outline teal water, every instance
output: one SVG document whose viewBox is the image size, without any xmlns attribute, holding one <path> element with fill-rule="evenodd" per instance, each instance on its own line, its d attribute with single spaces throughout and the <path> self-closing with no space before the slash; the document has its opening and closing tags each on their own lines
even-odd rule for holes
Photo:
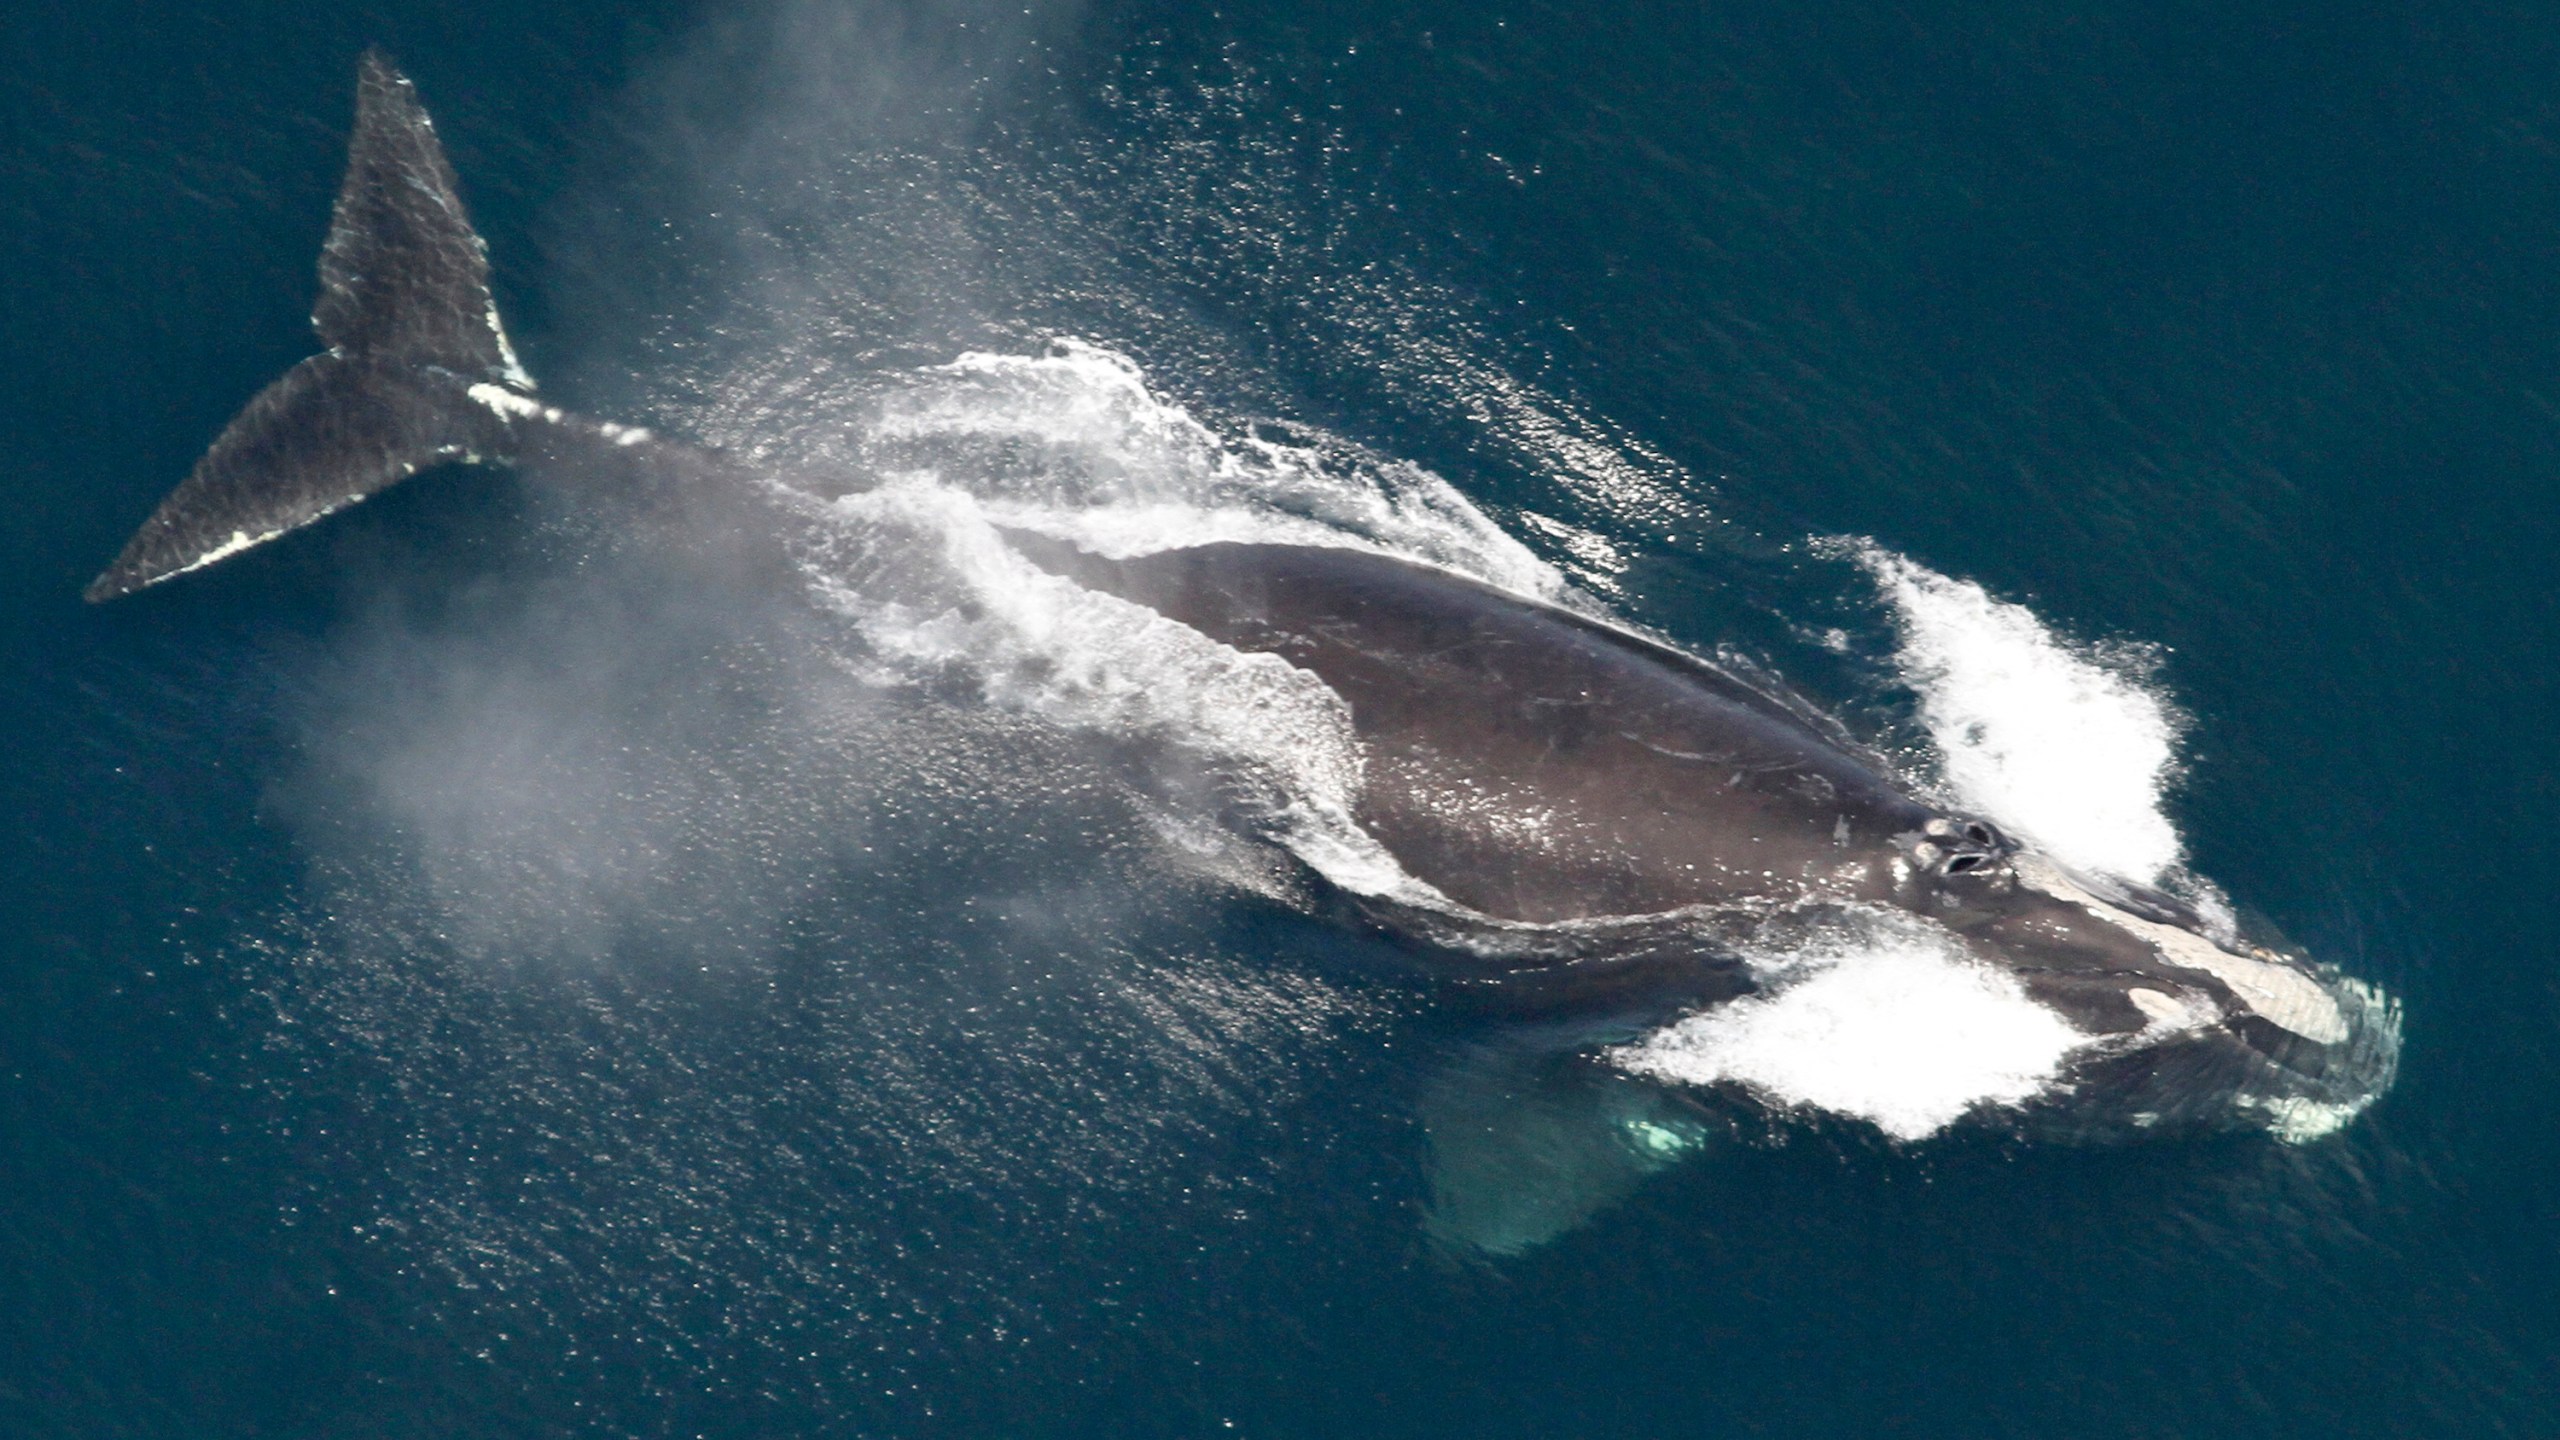
<svg viewBox="0 0 2560 1440">
<path fill-rule="evenodd" d="M 681 7 L 35 10 L 4 27 L 12 495 L 5 540 L 9 941 L 0 986 L 0 1425 L 24 1435 L 2531 1435 L 2560 1427 L 2560 1150 L 2550 892 L 2560 350 L 2559 22 L 2528 7 L 1999 5 L 1943 21 L 1888 7 Z M 565 401 L 806 460 L 841 454 L 876 377 L 1080 335 L 1137 365 L 1153 395 L 1218 430 L 1335 437 L 1353 466 L 1422 465 L 1619 613 L 1703 648 L 1731 641 L 1879 734 L 1907 724 L 1907 699 L 1807 634 L 1883 634 L 1876 601 L 1802 538 L 1865 534 L 2094 642 L 2160 646 L 2154 679 L 2190 717 L 2172 813 L 2200 872 L 2406 1006 L 2399 1085 L 2335 1138 L 2068 1151 L 1957 1137 L 1899 1149 L 1850 1124 L 1791 1123 L 1678 1168 L 1556 1243 L 1494 1263 L 1434 1251 L 1414 1101 L 1467 1028 L 1362 975 L 1365 940 L 1237 880 L 1168 872 L 1134 815 L 1122 742 L 973 703 L 960 684 L 877 687 L 808 606 L 706 585 L 589 512 L 490 474 L 444 474 L 206 575 L 97 611 L 76 593 L 245 396 L 307 351 L 311 263 L 341 159 L 353 56 L 377 41 L 410 68 L 454 153 L 528 364 Z"/>
</svg>

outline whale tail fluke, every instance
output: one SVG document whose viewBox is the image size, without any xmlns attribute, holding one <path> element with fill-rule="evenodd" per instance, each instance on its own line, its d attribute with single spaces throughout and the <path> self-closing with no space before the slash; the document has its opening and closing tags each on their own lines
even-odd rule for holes
<svg viewBox="0 0 2560 1440">
<path fill-rule="evenodd" d="M 363 56 L 349 166 L 319 265 L 321 289 L 312 320 L 327 350 L 295 366 L 250 401 L 84 594 L 92 602 L 111 599 L 227 557 L 359 501 L 442 460 L 512 460 L 514 444 L 504 408 L 530 408 L 531 383 L 506 340 L 489 289 L 486 247 L 467 219 L 452 170 L 410 82 L 376 49 Z"/>
</svg>

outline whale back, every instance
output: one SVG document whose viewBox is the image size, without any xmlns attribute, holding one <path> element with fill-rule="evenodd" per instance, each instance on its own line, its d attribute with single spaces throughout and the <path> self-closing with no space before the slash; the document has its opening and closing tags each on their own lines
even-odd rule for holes
<svg viewBox="0 0 2560 1440">
<path fill-rule="evenodd" d="M 1359 820 L 1413 874 L 1466 906 L 1502 919 L 1549 922 L 1766 900 L 1883 898 L 1898 844 L 1939 815 L 1799 712 L 1712 663 L 1614 627 L 1447 572 L 1365 550 L 1223 542 L 1116 561 L 1017 535 L 1038 564 L 1163 613 L 1239 649 L 1275 654 L 1317 675 L 1345 701 L 1366 754 Z"/>
</svg>

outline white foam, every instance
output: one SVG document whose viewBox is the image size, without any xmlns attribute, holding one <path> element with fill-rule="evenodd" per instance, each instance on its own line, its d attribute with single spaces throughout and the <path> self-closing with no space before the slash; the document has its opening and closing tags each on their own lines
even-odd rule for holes
<svg viewBox="0 0 2560 1440">
<path fill-rule="evenodd" d="M 2239 1096 L 2239 1105 L 2265 1115 L 2267 1131 L 2282 1144 L 2307 1145 L 2337 1132 L 2368 1108 L 2379 1095 L 2378 1089 L 2346 1101 L 2329 1101 L 2305 1097 L 2281 1097 Z"/>
<path fill-rule="evenodd" d="M 2176 773 L 2181 723 L 2173 707 L 2129 667 L 2063 641 L 2025 606 L 1994 600 L 1980 585 L 1948 577 L 1866 541 L 1852 551 L 1895 608 L 1902 638 L 1896 666 L 1920 699 L 1920 714 L 1940 756 L 1943 784 L 1956 802 L 1988 815 L 2070 867 L 2157 884 L 2180 864 L 2183 846 L 2161 803 Z"/>
<path fill-rule="evenodd" d="M 1812 1107 L 1869 1121 L 1897 1140 L 1925 1139 L 1981 1105 L 2016 1106 L 2048 1092 L 2071 1054 L 2090 1040 L 2052 1010 L 2030 999 L 2011 977 L 1968 956 L 1954 936 L 1924 922 L 1879 913 L 1865 917 L 1854 933 L 1834 934 L 1792 954 L 1764 956 L 1757 965 L 1773 989 L 1680 1021 L 1609 1053 L 1614 1063 L 1633 1072 L 1684 1084 L 1740 1083 L 1774 1105 Z"/>
<path fill-rule="evenodd" d="M 1150 388 L 1135 361 L 1102 347 L 1067 337 L 1036 356 L 977 352 L 920 372 L 882 404 L 871 434 L 876 446 L 900 445 L 978 462 L 937 468 L 938 477 L 973 494 L 1003 523 L 1048 533 L 1114 559 L 1222 540 L 1347 546 L 1438 563 L 1523 594 L 1556 601 L 1569 596 L 1565 579 L 1440 477 L 1415 465 L 1386 461 L 1318 436 L 1294 444 L 1251 433 L 1223 434 Z"/>
</svg>

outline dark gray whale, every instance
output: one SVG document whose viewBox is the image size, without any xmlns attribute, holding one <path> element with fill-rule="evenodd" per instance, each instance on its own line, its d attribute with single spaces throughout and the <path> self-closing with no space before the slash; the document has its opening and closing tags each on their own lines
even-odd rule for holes
<svg viewBox="0 0 2560 1440">
<path fill-rule="evenodd" d="M 2389 1085 L 2397 1055 L 2397 1018 L 2373 992 L 2301 957 L 2238 934 L 2164 892 L 2077 874 L 2013 841 L 1987 820 L 1933 804 L 1822 715 L 1775 688 L 1615 625 L 1421 564 L 1347 547 L 1222 543 L 1112 560 L 1034 534 L 1009 535 L 1042 568 L 1152 609 L 1239 650 L 1274 654 L 1321 679 L 1345 704 L 1366 762 L 1355 818 L 1431 898 L 1355 898 L 1362 915 L 1412 943 L 1426 970 L 1537 1019 L 1489 1051 L 1476 1081 L 1433 1099 L 1447 1231 L 1493 1250 L 1541 1239 L 1654 1164 L 1683 1120 L 1656 1094 L 1595 1077 L 1590 1052 L 1687 1012 L 1762 995 L 1780 982 L 1751 963 L 1773 939 L 1882 914 L 1920 923 L 2077 1036 L 2068 1062 L 2034 1098 L 1985 1109 L 1984 1117 L 2021 1133 L 2092 1137 L 2250 1127 L 2302 1137 L 2335 1128 Z M 85 593 L 105 601 L 222 560 L 449 460 L 502 463 L 589 480 L 607 470 L 685 497 L 754 490 L 732 458 L 639 428 L 579 417 L 540 400 L 508 343 L 487 289 L 488 262 L 427 116 L 406 79 L 376 52 L 363 59 L 350 163 L 323 254 L 314 324 L 325 347 L 255 397 Z M 1600 1114 L 1612 1139 L 1557 1141 L 1559 1115 Z M 1542 1189 L 1516 1177 L 1542 1168 L 1566 1178 Z"/>
</svg>

